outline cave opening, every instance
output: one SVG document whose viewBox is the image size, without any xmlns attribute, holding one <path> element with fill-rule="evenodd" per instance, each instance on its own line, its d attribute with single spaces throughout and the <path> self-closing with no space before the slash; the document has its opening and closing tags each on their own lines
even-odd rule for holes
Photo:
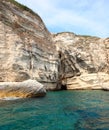
<svg viewBox="0 0 109 130">
<path fill-rule="evenodd" d="M 61 86 L 61 90 L 67 90 L 67 86 L 62 84 Z"/>
</svg>

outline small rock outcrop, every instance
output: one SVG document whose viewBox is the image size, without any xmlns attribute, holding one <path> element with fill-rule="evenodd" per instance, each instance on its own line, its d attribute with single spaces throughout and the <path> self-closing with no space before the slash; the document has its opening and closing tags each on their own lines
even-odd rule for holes
<svg viewBox="0 0 109 130">
<path fill-rule="evenodd" d="M 35 80 L 25 80 L 27 81 L 19 82 L 0 82 L 0 98 L 5 98 L 9 97 L 13 98 L 11 97 L 15 98 L 15 97 L 19 98 L 34 97 L 41 97 L 46 95 L 46 90 L 43 85 Z"/>
</svg>

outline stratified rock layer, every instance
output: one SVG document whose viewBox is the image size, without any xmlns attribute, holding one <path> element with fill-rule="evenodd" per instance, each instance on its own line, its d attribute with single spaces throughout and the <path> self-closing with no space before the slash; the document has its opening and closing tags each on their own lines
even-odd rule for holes
<svg viewBox="0 0 109 130">
<path fill-rule="evenodd" d="M 36 80 L 44 84 L 44 85 L 47 90 L 68 89 L 97 89 L 108 88 L 109 80 L 109 69 L 108 71 L 109 65 L 109 38 L 104 39 L 96 37 L 76 35 L 77 34 L 67 32 L 55 34 L 52 34 L 48 31 L 40 17 L 28 8 L 17 3 L 13 0 L 2 0 L 0 3 L 0 82 L 21 82 L 25 80 L 32 79 Z"/>
<path fill-rule="evenodd" d="M 56 83 L 58 77 L 57 76 L 58 61 L 57 58 L 56 50 L 51 38 L 51 34 L 49 33 L 40 17 L 36 14 L 28 9 L 25 10 L 25 8 L 14 1 L 14 4 L 12 1 L 14 0 L 2 0 L 4 1 L 0 1 L 0 80 L 1 82 L 14 81 L 20 82 L 32 78 L 30 79 L 35 79 L 43 83 L 44 83 L 48 82 L 52 84 Z"/>
<path fill-rule="evenodd" d="M 77 35 L 73 33 L 65 32 L 64 33 L 54 34 L 53 37 L 54 42 L 56 42 L 57 51 L 59 52 L 60 58 L 59 80 L 62 85 L 66 86 L 66 89 L 103 89 L 101 88 L 108 85 L 105 84 L 109 84 L 109 69 L 108 71 L 109 65 L 109 40 L 108 38 L 104 39 L 98 38 L 99 37 L 84 36 Z"/>
<path fill-rule="evenodd" d="M 19 82 L 0 82 L 0 98 L 13 97 L 13 98 L 17 97 L 21 98 L 32 97 L 40 97 L 45 96 L 46 92 L 46 91 L 43 85 L 38 82 L 35 80 L 25 80 L 27 81 Z"/>
</svg>

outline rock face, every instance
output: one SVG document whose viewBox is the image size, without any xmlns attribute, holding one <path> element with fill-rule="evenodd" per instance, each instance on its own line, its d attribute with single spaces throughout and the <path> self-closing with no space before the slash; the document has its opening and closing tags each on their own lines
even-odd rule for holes
<svg viewBox="0 0 109 130">
<path fill-rule="evenodd" d="M 103 39 L 96 37 L 87 36 L 83 36 L 77 35 L 73 33 L 69 33 L 65 32 L 67 33 L 61 33 L 53 35 L 53 39 L 56 44 L 57 49 L 60 55 L 60 68 L 59 77 L 60 81 L 63 86 L 66 86 L 66 89 L 101 89 L 104 85 L 109 83 L 109 74 L 108 76 L 109 70 L 108 71 L 109 65 L 109 46 L 108 48 L 109 43 L 109 39 Z"/>
<path fill-rule="evenodd" d="M 32 78 L 30 79 L 35 79 L 43 83 L 44 83 L 48 82 L 52 84 L 56 83 L 58 77 L 57 76 L 58 61 L 57 58 L 56 50 L 51 38 L 51 35 L 46 28 L 41 18 L 36 14 L 26 7 L 22 5 L 19 4 L 13 0 L 2 0 L 4 1 L 0 1 L 0 81 L 7 82 L 7 81 L 11 82 L 15 81 L 16 82 L 20 82 Z"/>
<path fill-rule="evenodd" d="M 19 82 L 0 82 L 0 98 L 13 97 L 13 98 L 16 97 L 22 98 L 29 97 L 40 97 L 45 96 L 46 92 L 46 91 L 43 85 L 38 82 L 35 80 L 25 80 L 27 81 Z"/>
<path fill-rule="evenodd" d="M 21 82 L 25 80 L 32 79 L 36 80 L 44 84 L 46 89 L 52 90 L 55 89 L 98 89 L 107 88 L 109 81 L 109 69 L 108 71 L 109 65 L 109 38 L 104 39 L 96 37 L 86 36 L 82 36 L 67 32 L 55 34 L 51 34 L 47 29 L 44 24 L 41 18 L 36 14 L 25 6 L 21 5 L 13 0 L 2 0 L 0 3 L 0 82 Z"/>
</svg>

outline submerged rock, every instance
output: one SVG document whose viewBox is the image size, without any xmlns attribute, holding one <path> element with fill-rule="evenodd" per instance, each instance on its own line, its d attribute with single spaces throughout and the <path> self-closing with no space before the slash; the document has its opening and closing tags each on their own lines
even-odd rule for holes
<svg viewBox="0 0 109 130">
<path fill-rule="evenodd" d="M 41 97 L 46 95 L 46 91 L 42 84 L 36 81 L 37 80 L 32 80 L 31 79 L 21 82 L 0 82 L 0 98 L 11 97 L 17 97 L 21 98 L 32 97 Z"/>
</svg>

